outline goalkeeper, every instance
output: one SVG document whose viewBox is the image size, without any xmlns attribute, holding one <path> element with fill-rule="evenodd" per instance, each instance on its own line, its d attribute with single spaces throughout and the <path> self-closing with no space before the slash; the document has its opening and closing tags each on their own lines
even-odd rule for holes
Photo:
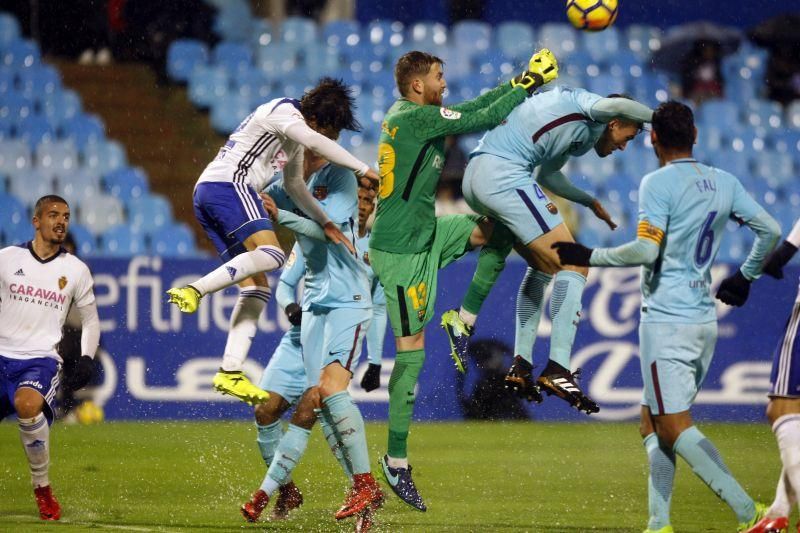
<svg viewBox="0 0 800 533">
<path fill-rule="evenodd" d="M 417 381 L 424 359 L 424 327 L 433 317 L 438 271 L 476 247 L 483 246 L 471 291 L 467 295 L 464 307 L 474 317 L 504 265 L 505 257 L 513 244 L 513 235 L 504 227 L 485 217 L 459 215 L 436 218 L 434 206 L 435 193 L 445 159 L 444 136 L 476 132 L 494 127 L 539 87 L 557 77 L 558 65 L 550 51 L 542 50 L 531 58 L 527 71 L 476 99 L 453 106 L 442 107 L 442 95 L 447 86 L 444 76 L 442 59 L 427 53 L 414 50 L 401 57 L 395 67 L 395 78 L 401 97 L 388 111 L 382 125 L 379 149 L 380 184 L 377 213 L 370 241 L 370 258 L 373 269 L 385 290 L 389 317 L 396 341 L 397 355 L 389 384 L 390 395 L 388 452 L 381 460 L 384 473 L 391 488 L 402 500 L 420 511 L 425 511 L 426 507 L 413 482 L 407 458 L 407 443 Z M 454 349 L 455 364 L 463 369 L 463 363 Z"/>
</svg>

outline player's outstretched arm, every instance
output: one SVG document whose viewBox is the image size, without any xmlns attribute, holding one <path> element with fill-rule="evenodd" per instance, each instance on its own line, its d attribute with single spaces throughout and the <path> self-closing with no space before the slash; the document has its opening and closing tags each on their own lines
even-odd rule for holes
<svg viewBox="0 0 800 533">
<path fill-rule="evenodd" d="M 636 122 L 652 122 L 653 110 L 643 104 L 627 98 L 601 98 L 591 107 L 591 116 L 594 120 L 605 124 L 615 118 L 620 118 Z"/>
<path fill-rule="evenodd" d="M 303 256 L 298 245 L 295 245 L 292 251 L 292 260 L 288 261 L 280 277 L 275 293 L 275 299 L 278 304 L 285 312 L 289 321 L 293 326 L 297 326 L 301 324 L 302 311 L 296 300 L 297 296 L 297 287 L 305 272 L 305 265 Z"/>
<path fill-rule="evenodd" d="M 617 247 L 592 249 L 586 247 L 578 243 L 564 242 L 553 243 L 552 248 L 556 250 L 562 265 L 593 266 L 637 266 L 653 264 L 658 258 L 660 247 L 651 237 L 639 237 L 635 240 Z M 642 224 L 640 223 L 640 233 Z"/>
<path fill-rule="evenodd" d="M 800 218 L 794 226 L 787 238 L 770 253 L 765 262 L 763 268 L 764 273 L 774 278 L 779 279 L 783 279 L 783 268 L 793 257 L 800 246 Z"/>
</svg>

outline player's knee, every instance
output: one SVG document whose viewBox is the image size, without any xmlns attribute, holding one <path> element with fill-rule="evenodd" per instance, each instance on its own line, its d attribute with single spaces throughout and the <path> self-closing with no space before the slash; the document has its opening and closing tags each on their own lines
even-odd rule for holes
<svg viewBox="0 0 800 533">
<path fill-rule="evenodd" d="M 266 254 L 273 260 L 278 264 L 274 268 L 274 270 L 280 269 L 284 266 L 286 259 L 284 251 L 279 247 L 271 245 L 266 245 L 260 246 L 255 250 L 257 251 Z"/>
<path fill-rule="evenodd" d="M 15 410 L 19 418 L 33 418 L 37 416 L 42 412 L 43 406 L 42 400 L 31 395 L 26 395 L 24 396 L 15 398 L 14 402 Z"/>
<path fill-rule="evenodd" d="M 281 413 L 276 412 L 272 407 L 267 404 L 260 404 L 256 406 L 254 413 L 256 422 L 260 425 L 265 426 L 273 423 L 279 419 Z"/>
</svg>

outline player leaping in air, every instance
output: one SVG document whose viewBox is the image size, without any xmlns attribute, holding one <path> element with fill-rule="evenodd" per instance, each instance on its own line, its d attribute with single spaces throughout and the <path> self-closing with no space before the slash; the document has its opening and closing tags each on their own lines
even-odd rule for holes
<svg viewBox="0 0 800 533">
<path fill-rule="evenodd" d="M 424 361 L 424 327 L 433 318 L 438 271 L 476 247 L 483 246 L 473 284 L 474 290 L 466 296 L 465 309 L 476 313 L 504 266 L 505 257 L 513 244 L 513 237 L 507 229 L 482 216 L 455 215 L 435 218 L 434 199 L 444 162 L 444 140 L 446 136 L 481 131 L 495 126 L 540 86 L 557 77 L 557 62 L 549 51 L 544 50 L 532 56 L 526 72 L 473 100 L 448 107 L 442 107 L 442 95 L 446 87 L 441 59 L 420 51 L 409 52 L 400 58 L 395 67 L 395 79 L 401 96 L 388 111 L 383 122 L 378 154 L 381 179 L 376 219 L 370 241 L 370 260 L 375 273 L 385 290 L 389 318 L 396 340 L 397 354 L 389 385 L 390 394 L 388 452 L 381 460 L 384 473 L 392 489 L 402 500 L 420 511 L 427 508 L 413 483 L 407 457 L 407 442 L 418 376 Z M 463 369 L 463 362 L 456 357 L 456 365 Z"/>
<path fill-rule="evenodd" d="M 540 389 L 564 399 L 578 409 L 591 413 L 599 411 L 598 406 L 582 392 L 570 368 L 571 351 L 580 317 L 581 299 L 588 271 L 585 267 L 563 266 L 550 246 L 553 242 L 573 240 L 554 203 L 550 201 L 538 184 L 559 196 L 588 207 L 614 230 L 616 226 L 599 201 L 571 184 L 560 170 L 570 157 L 582 155 L 593 149 L 601 158 L 623 149 L 652 117 L 651 109 L 628 98 L 614 95 L 605 98 L 581 89 L 556 87 L 551 91 L 535 95 L 512 112 L 504 123 L 486 134 L 470 156 L 463 183 L 464 198 L 474 211 L 500 221 L 513 232 L 518 242 L 516 249 L 529 265 L 518 293 L 516 318 L 515 359 L 506 379 L 508 387 L 529 400 L 542 401 Z M 552 327 L 549 362 L 534 382 L 532 354 L 542 310 L 545 289 L 554 277 L 555 281 L 550 308 Z M 453 344 L 465 351 L 470 330 L 465 330 L 454 320 L 459 314 L 451 310 L 443 316 L 443 325 L 454 340 Z M 531 174 L 538 166 L 538 173 L 533 180 Z"/>
<path fill-rule="evenodd" d="M 763 260 L 780 236 L 780 226 L 745 190 L 737 178 L 725 171 L 701 164 L 691 156 L 697 134 L 691 109 L 679 102 L 667 102 L 658 107 L 652 118 L 651 140 L 661 168 L 643 177 L 639 190 L 639 220 L 636 240 L 615 248 L 590 249 L 576 242 L 557 242 L 553 244 L 563 264 L 587 266 L 642 266 L 641 280 L 642 302 L 639 334 L 641 371 L 644 384 L 640 429 L 649 462 L 649 524 L 645 533 L 672 533 L 669 511 L 676 465 L 676 454 L 682 457 L 702 481 L 734 511 L 739 523 L 738 531 L 744 531 L 756 524 L 764 515 L 765 507 L 754 502 L 736 481 L 715 446 L 693 423 L 690 409 L 709 369 L 717 338 L 717 320 L 715 304 L 710 295 L 712 265 L 729 219 L 737 220 L 755 232 L 756 239 L 744 265 L 720 284 L 716 298 L 729 305 L 742 306 L 748 297 L 751 282 L 761 275 Z"/>
<path fill-rule="evenodd" d="M 240 124 L 199 178 L 193 194 L 194 213 L 225 263 L 220 267 L 186 286 L 167 290 L 169 301 L 188 313 L 196 312 L 202 296 L 238 283 L 242 290 L 232 313 L 229 332 L 220 370 L 213 378 L 214 389 L 252 404 L 264 402 L 269 396 L 249 381 L 241 370 L 257 328 L 257 321 L 271 295 L 265 273 L 279 269 L 284 263 L 284 254 L 257 194 L 273 181 L 276 174 L 283 171 L 285 189 L 298 206 L 323 228 L 328 239 L 355 251 L 352 245 L 320 207 L 303 181 L 304 148 L 308 148 L 331 162 L 352 170 L 360 176 L 377 181 L 379 175 L 326 136 L 326 132 L 341 130 L 348 125 L 340 122 L 342 117 L 352 116 L 352 103 L 343 82 L 324 77 L 318 85 L 299 100 L 279 98 L 260 106 Z"/>
</svg>

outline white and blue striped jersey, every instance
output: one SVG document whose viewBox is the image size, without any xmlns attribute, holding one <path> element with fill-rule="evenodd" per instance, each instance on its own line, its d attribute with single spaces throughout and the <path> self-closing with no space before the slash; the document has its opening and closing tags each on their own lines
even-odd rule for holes
<svg viewBox="0 0 800 533">
<path fill-rule="evenodd" d="M 349 252 L 345 246 L 315 239 L 296 232 L 296 237 L 305 258 L 306 274 L 304 279 L 303 310 L 307 310 L 312 306 L 358 308 L 372 308 L 370 283 L 364 261 Z M 307 187 L 319 202 L 327 215 L 355 245 L 357 228 L 357 182 L 353 171 L 327 163 L 323 168 L 311 175 L 308 180 Z M 273 199 L 279 208 L 306 217 L 290 198 L 279 181 L 270 186 L 266 191 Z"/>
</svg>

